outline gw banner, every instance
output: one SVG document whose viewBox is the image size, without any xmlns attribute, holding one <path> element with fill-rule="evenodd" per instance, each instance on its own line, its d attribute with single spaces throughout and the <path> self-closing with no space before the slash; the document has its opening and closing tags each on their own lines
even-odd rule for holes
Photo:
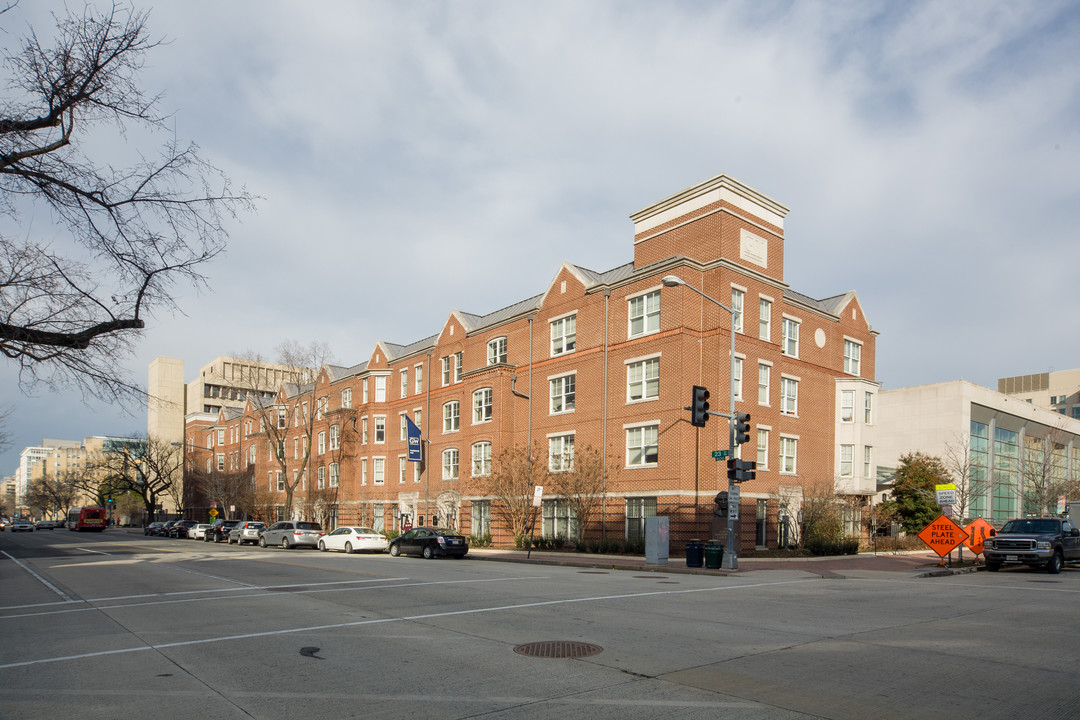
<svg viewBox="0 0 1080 720">
<path fill-rule="evenodd" d="M 417 425 L 406 415 L 405 418 L 407 425 L 408 453 L 408 461 L 413 462 L 423 462 L 421 432 Z"/>
</svg>

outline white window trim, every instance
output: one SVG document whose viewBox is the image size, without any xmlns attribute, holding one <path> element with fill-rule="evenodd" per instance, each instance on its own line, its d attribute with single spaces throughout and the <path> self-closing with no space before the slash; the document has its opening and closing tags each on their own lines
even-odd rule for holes
<svg viewBox="0 0 1080 720">
<path fill-rule="evenodd" d="M 625 299 L 627 308 L 627 339 L 635 339 L 652 335 L 657 334 L 662 330 L 658 323 L 657 329 L 653 330 L 644 329 L 641 333 L 634 335 L 631 330 L 630 303 L 635 299 L 656 293 L 660 293 L 661 311 L 663 306 L 662 301 L 662 289 L 663 285 L 661 284 L 633 294 L 627 295 Z"/>
<path fill-rule="evenodd" d="M 657 462 L 632 465 L 628 463 L 628 448 L 626 442 L 626 432 L 631 429 L 655 426 L 659 429 L 662 426 L 660 420 L 642 421 L 641 422 L 629 423 L 623 425 L 623 461 L 624 469 L 630 470 L 654 468 L 659 467 Z M 657 446 L 659 445 L 659 433 L 658 431 Z"/>
<path fill-rule="evenodd" d="M 574 413 L 576 408 L 576 386 L 577 388 L 576 378 L 577 370 L 567 372 L 563 372 L 548 376 L 547 380 L 548 388 L 548 412 L 549 416 L 561 415 Z M 553 411 L 551 405 L 551 386 L 553 381 L 568 377 L 575 377 L 575 396 L 574 407 L 567 409 L 564 401 L 564 410 Z"/>
<path fill-rule="evenodd" d="M 855 338 L 845 335 L 842 338 L 844 344 L 843 348 L 846 352 L 846 343 L 849 342 L 859 347 L 859 369 L 857 373 L 849 373 L 846 369 L 842 369 L 846 375 L 853 377 L 861 377 L 862 369 L 862 352 L 864 348 L 864 342 Z M 847 356 L 845 351 L 842 356 L 842 361 L 846 365 Z"/>
<path fill-rule="evenodd" d="M 648 402 L 654 402 L 659 400 L 659 388 L 656 397 L 645 397 L 643 391 L 643 397 L 639 399 L 632 399 L 630 396 L 630 385 L 629 370 L 631 365 L 642 363 L 655 359 L 659 360 L 662 356 L 661 352 L 651 354 L 628 359 L 623 362 L 626 369 L 627 376 L 626 383 L 626 404 L 636 404 Z M 644 376 L 642 381 L 644 385 Z"/>
<path fill-rule="evenodd" d="M 573 350 L 564 350 L 556 355 L 553 351 L 553 341 L 552 332 L 554 323 L 579 314 L 576 309 L 573 311 L 549 318 L 548 323 L 549 330 L 548 335 L 548 351 L 549 357 L 561 357 L 570 354 L 575 353 L 577 348 L 576 329 L 576 321 L 575 324 L 575 346 Z M 565 339 L 565 335 L 562 337 Z"/>
<path fill-rule="evenodd" d="M 749 293 L 748 288 L 731 282 L 730 287 L 732 291 L 739 291 L 742 295 L 742 307 L 738 312 L 740 321 L 739 326 L 735 331 L 739 334 L 745 334 L 746 320 L 746 304 Z M 735 310 L 733 298 L 728 302 L 732 310 Z M 734 319 L 735 312 L 732 312 L 732 319 Z"/>
<path fill-rule="evenodd" d="M 798 455 L 797 450 L 800 440 L 800 436 L 786 433 L 780 433 L 777 446 L 778 450 L 778 464 L 777 471 L 780 475 L 789 476 L 794 476 L 798 474 Z M 780 456 L 780 451 L 782 447 L 782 439 L 794 440 L 796 444 L 796 453 L 794 457 L 794 468 L 790 471 L 783 470 L 783 462 L 779 460 Z"/>
</svg>

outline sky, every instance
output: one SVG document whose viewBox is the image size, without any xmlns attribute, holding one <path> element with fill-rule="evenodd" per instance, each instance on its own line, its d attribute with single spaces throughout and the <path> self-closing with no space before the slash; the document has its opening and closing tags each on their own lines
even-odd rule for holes
<svg viewBox="0 0 1080 720">
<path fill-rule="evenodd" d="M 1080 316 L 1075 309 L 1075 274 L 1080 266 L 1080 4 L 1065 1 L 844 2 L 482 1 L 399 1 L 161 0 L 148 9 L 150 34 L 167 42 L 150 53 L 140 79 L 147 92 L 160 92 L 178 139 L 197 142 L 204 156 L 259 198 L 256 211 L 229 223 L 229 250 L 206 268 L 206 290 L 180 289 L 180 313 L 153 316 L 126 365 L 129 376 L 145 384 L 149 362 L 158 355 L 183 358 L 188 379 L 217 355 L 255 353 L 271 359 L 282 340 L 327 342 L 341 366 L 366 361 L 378 340 L 406 344 L 437 333 L 453 309 L 484 315 L 545 290 L 564 261 L 601 272 L 632 261 L 632 213 L 714 176 L 724 173 L 787 206 L 785 279 L 793 290 L 819 299 L 854 290 L 877 337 L 876 378 L 887 389 L 962 379 L 993 388 L 1001 377 L 1080 367 Z M 146 408 L 81 401 L 76 392 L 21 391 L 13 366 L 0 364 L 0 405 L 10 406 L 10 448 L 0 453 L 0 475 L 15 474 L 19 451 L 44 439 L 146 433 Z M 0 39 L 9 54 L 30 26 L 45 36 L 62 1 L 26 0 L 0 18 Z"/>
</svg>

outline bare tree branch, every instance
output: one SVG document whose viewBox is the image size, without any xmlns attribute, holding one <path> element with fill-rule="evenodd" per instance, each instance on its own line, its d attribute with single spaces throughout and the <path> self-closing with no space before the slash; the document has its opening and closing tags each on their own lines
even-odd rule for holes
<svg viewBox="0 0 1080 720">
<path fill-rule="evenodd" d="M 206 282 L 200 268 L 225 250 L 225 220 L 252 207 L 254 198 L 244 190 L 234 191 L 227 177 L 200 157 L 196 145 L 177 146 L 157 108 L 159 97 L 147 95 L 137 83 L 147 54 L 161 43 L 148 37 L 147 14 L 117 4 L 101 13 L 91 7 L 56 18 L 56 38 L 48 45 L 33 31 L 6 63 L 12 77 L 6 98 L 0 101 L 0 211 L 24 236 L 0 235 L 0 353 L 19 365 L 21 385 L 74 386 L 91 395 L 106 398 L 141 396 L 140 388 L 117 374 L 118 362 L 129 354 L 150 313 L 175 310 L 175 285 L 182 282 L 199 288 Z M 92 158 L 87 150 L 110 125 L 123 139 L 130 128 L 140 127 L 167 137 L 156 157 L 143 157 L 127 166 L 114 167 L 115 158 Z M 52 245 L 31 236 L 28 228 L 44 207 L 54 222 Z"/>
</svg>

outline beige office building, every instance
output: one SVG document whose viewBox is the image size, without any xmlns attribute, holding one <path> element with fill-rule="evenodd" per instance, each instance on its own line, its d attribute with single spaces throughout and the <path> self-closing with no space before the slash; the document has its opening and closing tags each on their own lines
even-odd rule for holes
<svg viewBox="0 0 1080 720">
<path fill-rule="evenodd" d="M 291 377 L 288 366 L 224 356 L 220 356 L 202 367 L 195 379 L 188 382 L 184 381 L 184 360 L 159 356 L 150 363 L 148 381 L 148 435 L 172 442 L 184 442 L 185 417 L 191 414 L 216 414 L 223 408 L 243 408 L 246 395 L 254 390 L 260 392 L 268 399 L 272 398 L 280 386 Z"/>
<path fill-rule="evenodd" d="M 1080 419 L 1080 369 L 1073 369 L 1004 378 L 998 379 L 998 392 L 1009 395 L 1041 407 L 1047 408 L 1074 419 Z"/>
</svg>

